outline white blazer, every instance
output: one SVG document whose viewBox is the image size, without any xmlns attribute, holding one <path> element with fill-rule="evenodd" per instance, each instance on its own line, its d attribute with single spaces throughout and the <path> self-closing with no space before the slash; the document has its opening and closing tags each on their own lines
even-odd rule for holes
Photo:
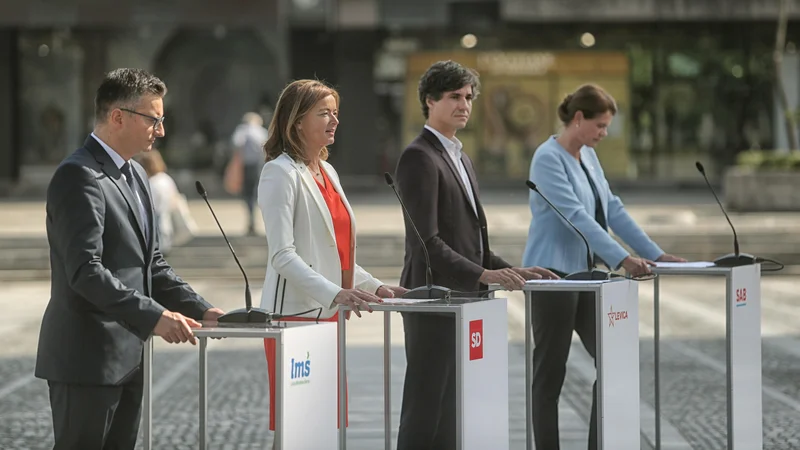
<svg viewBox="0 0 800 450">
<path fill-rule="evenodd" d="M 296 161 L 285 153 L 263 166 L 258 189 L 258 201 L 264 221 L 269 255 L 261 302 L 261 308 L 284 314 L 293 314 L 322 307 L 320 318 L 330 318 L 337 312 L 332 301 L 342 288 L 342 272 L 331 215 L 312 173 L 304 163 Z M 323 161 L 321 165 L 341 198 L 350 216 L 352 232 L 351 264 L 353 277 L 349 285 L 373 293 L 383 284 L 355 263 L 355 249 L 356 225 L 354 215 L 341 187 L 338 175 L 331 165 Z M 318 317 L 316 311 L 302 317 Z"/>
</svg>

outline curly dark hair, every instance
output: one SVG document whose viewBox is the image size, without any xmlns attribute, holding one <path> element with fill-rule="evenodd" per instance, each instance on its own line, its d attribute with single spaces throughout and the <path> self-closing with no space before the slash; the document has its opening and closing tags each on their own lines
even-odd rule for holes
<svg viewBox="0 0 800 450">
<path fill-rule="evenodd" d="M 428 120 L 429 114 L 429 108 L 426 102 L 428 98 L 437 101 L 441 99 L 444 93 L 458 90 L 467 85 L 472 85 L 473 99 L 477 98 L 480 88 L 479 73 L 473 69 L 468 68 L 452 60 L 439 61 L 430 66 L 420 79 L 418 90 L 420 103 L 424 117 Z"/>
</svg>

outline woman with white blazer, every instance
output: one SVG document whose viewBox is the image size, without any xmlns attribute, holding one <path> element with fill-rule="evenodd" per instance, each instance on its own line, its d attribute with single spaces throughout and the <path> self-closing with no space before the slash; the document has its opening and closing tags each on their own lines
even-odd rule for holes
<svg viewBox="0 0 800 450">
<path fill-rule="evenodd" d="M 339 95 L 334 89 L 317 80 L 297 80 L 288 85 L 281 94 L 276 106 L 265 145 L 266 163 L 263 167 L 258 188 L 258 202 L 263 216 L 269 253 L 261 303 L 262 308 L 286 315 L 309 312 L 296 320 L 317 320 L 336 321 L 338 305 L 349 305 L 360 318 L 359 306 L 371 312 L 370 304 L 405 293 L 405 288 L 386 286 L 355 263 L 355 218 L 340 184 L 338 174 L 326 161 L 328 154 L 327 145 L 333 144 L 338 123 Z M 275 340 L 267 339 L 265 343 L 270 379 L 270 429 L 275 430 Z"/>
<path fill-rule="evenodd" d="M 599 86 L 589 84 L 582 86 L 564 99 L 558 109 L 558 115 L 565 128 L 559 136 L 553 136 L 537 148 L 530 167 L 530 177 L 540 190 L 586 237 L 596 262 L 615 269 L 624 268 L 632 277 L 649 273 L 653 261 L 686 261 L 680 258 L 664 253 L 629 216 L 619 198 L 611 191 L 593 147 L 605 137 L 617 109 L 614 99 Z M 532 314 L 534 341 L 533 406 L 532 413 L 536 448 L 559 449 L 558 401 L 564 380 L 572 333 L 576 331 L 589 354 L 595 358 L 595 301 L 592 293 L 551 293 L 537 293 L 532 302 Z M 587 257 L 584 243 L 571 227 L 535 192 L 530 192 L 531 223 L 522 265 L 547 267 L 560 275 L 587 270 Z M 596 449 L 596 388 L 595 384 L 590 421 L 589 449 Z M 633 256 L 609 234 L 609 227 L 641 257 Z"/>
</svg>

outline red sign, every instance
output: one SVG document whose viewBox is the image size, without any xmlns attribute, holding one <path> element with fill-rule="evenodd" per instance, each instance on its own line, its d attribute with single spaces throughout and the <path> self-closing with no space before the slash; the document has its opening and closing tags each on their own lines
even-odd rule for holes
<svg viewBox="0 0 800 450">
<path fill-rule="evenodd" d="M 469 352 L 469 360 L 477 360 L 483 358 L 483 321 L 482 320 L 473 320 L 469 322 L 469 332 L 470 336 L 469 345 L 470 345 Z"/>
<path fill-rule="evenodd" d="M 617 312 L 613 311 L 613 306 L 611 306 L 608 314 L 609 322 L 609 327 L 614 327 L 617 321 L 626 320 L 628 317 L 628 311 L 619 311 Z"/>
</svg>

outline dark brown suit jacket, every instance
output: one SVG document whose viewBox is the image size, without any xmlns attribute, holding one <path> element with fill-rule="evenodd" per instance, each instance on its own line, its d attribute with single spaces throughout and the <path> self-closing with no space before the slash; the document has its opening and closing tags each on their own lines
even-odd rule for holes
<svg viewBox="0 0 800 450">
<path fill-rule="evenodd" d="M 476 216 L 457 168 L 438 138 L 424 127 L 422 133 L 409 144 L 402 154 L 397 167 L 396 178 L 400 195 L 426 246 L 431 260 L 433 284 L 444 286 L 457 291 L 472 292 L 487 289 L 478 280 L 484 269 L 498 269 L 512 266 L 490 251 L 485 215 L 479 199 L 478 183 L 471 159 L 463 152 L 461 159 L 465 167 L 472 187 L 477 209 Z M 406 220 L 405 258 L 400 284 L 408 289 L 426 285 L 426 263 L 419 241 L 410 224 Z M 481 252 L 481 239 L 483 243 L 483 252 Z"/>
</svg>

